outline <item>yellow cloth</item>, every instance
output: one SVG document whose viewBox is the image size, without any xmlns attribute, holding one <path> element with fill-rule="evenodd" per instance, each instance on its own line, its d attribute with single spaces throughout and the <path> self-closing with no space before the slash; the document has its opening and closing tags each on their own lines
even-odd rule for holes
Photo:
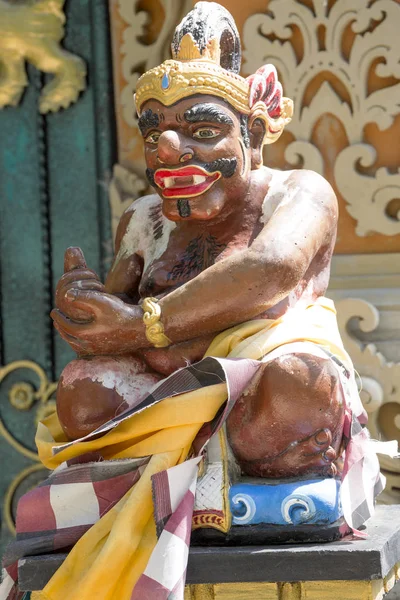
<svg viewBox="0 0 400 600">
<path fill-rule="evenodd" d="M 140 479 L 130 491 L 79 540 L 43 591 L 34 595 L 32 600 L 129 600 L 134 587 L 147 564 L 157 540 L 153 515 L 151 476 L 180 463 L 186 459 L 192 443 L 203 423 L 212 420 L 227 397 L 227 385 L 223 383 L 169 398 L 122 423 L 102 437 L 70 446 L 53 456 L 52 448 L 67 442 L 55 414 L 39 425 L 36 440 L 40 458 L 46 467 L 53 469 L 65 461 L 91 451 L 100 451 L 104 459 L 136 458 L 150 455 L 151 459 Z M 310 341 L 324 346 L 346 363 L 350 360 L 343 348 L 337 326 L 333 302 L 323 298 L 306 307 L 293 309 L 286 315 L 276 320 L 257 319 L 234 327 L 218 335 L 211 344 L 206 356 L 260 359 L 279 346 L 296 341 Z"/>
</svg>

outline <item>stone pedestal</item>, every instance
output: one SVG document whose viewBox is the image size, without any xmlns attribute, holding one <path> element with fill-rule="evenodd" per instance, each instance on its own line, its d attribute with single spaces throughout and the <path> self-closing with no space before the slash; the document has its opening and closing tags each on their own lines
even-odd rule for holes
<svg viewBox="0 0 400 600">
<path fill-rule="evenodd" d="M 187 576 L 187 586 L 184 600 L 381 600 L 393 587 L 400 576 L 400 505 L 387 506 L 378 506 L 374 518 L 368 522 L 366 539 L 359 539 L 349 536 L 339 541 L 325 544 L 279 545 L 237 547 L 191 547 Z M 64 558 L 60 555 L 32 557 L 20 560 L 19 571 L 21 590 L 41 590 Z"/>
</svg>

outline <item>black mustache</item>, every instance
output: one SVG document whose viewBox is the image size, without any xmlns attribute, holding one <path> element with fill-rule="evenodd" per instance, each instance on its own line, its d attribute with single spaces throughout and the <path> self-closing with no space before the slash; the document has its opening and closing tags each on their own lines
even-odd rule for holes
<svg viewBox="0 0 400 600">
<path fill-rule="evenodd" d="M 218 171 L 221 173 L 222 177 L 228 178 L 232 177 L 236 170 L 237 166 L 237 158 L 221 158 L 208 163 L 196 165 L 202 167 L 206 171 L 211 174 Z M 146 168 L 146 177 L 149 183 L 152 187 L 157 188 L 154 179 L 155 169 Z"/>
<path fill-rule="evenodd" d="M 234 173 L 237 167 L 237 158 L 221 158 L 212 162 L 204 164 L 203 167 L 207 172 L 212 173 L 217 171 L 221 172 L 221 175 L 226 178 L 230 178 Z"/>
</svg>

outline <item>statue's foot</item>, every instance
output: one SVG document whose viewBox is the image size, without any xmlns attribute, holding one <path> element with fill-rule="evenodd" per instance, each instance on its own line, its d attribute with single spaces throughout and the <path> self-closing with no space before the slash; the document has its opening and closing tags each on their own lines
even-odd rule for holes
<svg viewBox="0 0 400 600">
<path fill-rule="evenodd" d="M 323 476 L 334 476 L 337 472 L 334 462 L 337 457 L 335 449 L 331 446 L 332 440 L 332 432 L 326 428 L 319 430 L 302 440 L 292 442 L 286 449 L 277 456 L 268 457 L 251 461 L 242 461 L 241 465 L 248 475 L 263 477 L 269 477 L 272 469 L 275 477 L 285 477 L 289 472 L 292 476 L 298 473 L 310 472 Z"/>
</svg>

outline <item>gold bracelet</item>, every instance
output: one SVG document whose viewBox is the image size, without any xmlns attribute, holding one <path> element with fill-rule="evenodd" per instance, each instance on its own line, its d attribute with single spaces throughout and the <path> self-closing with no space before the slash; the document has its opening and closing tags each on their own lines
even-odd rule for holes
<svg viewBox="0 0 400 600">
<path fill-rule="evenodd" d="M 148 341 L 152 343 L 157 348 L 166 347 L 172 343 L 170 339 L 164 334 L 164 327 L 160 320 L 161 318 L 161 308 L 158 303 L 158 299 L 151 297 L 143 299 L 142 308 L 144 312 L 143 317 L 143 322 L 146 328 L 145 334 Z"/>
</svg>

